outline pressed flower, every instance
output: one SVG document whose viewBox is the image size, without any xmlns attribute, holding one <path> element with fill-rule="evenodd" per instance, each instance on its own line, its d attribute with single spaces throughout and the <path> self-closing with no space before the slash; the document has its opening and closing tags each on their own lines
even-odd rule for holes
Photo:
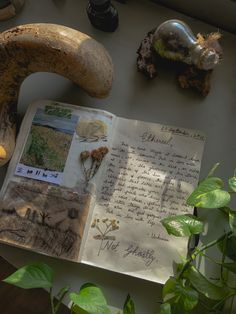
<svg viewBox="0 0 236 314">
<path fill-rule="evenodd" d="M 100 149 L 94 149 L 96 150 L 92 150 L 91 155 L 92 159 L 96 161 L 100 161 L 99 162 L 101 161 L 103 157 L 99 150 Z"/>
<path fill-rule="evenodd" d="M 97 222 L 95 218 L 91 225 L 92 228 L 95 228 Z"/>
<path fill-rule="evenodd" d="M 105 146 L 103 147 L 101 147 L 97 150 L 99 150 L 101 155 L 104 157 L 108 152 L 109 151 L 107 147 Z"/>
<path fill-rule="evenodd" d="M 108 152 L 108 148 L 104 146 L 93 150 L 91 151 L 92 152 L 86 151 L 81 152 L 79 160 L 80 160 L 82 169 L 87 183 L 95 176 L 101 164 L 104 157 Z M 90 163 L 88 162 L 85 163 L 85 161 L 89 158 Z"/>
<path fill-rule="evenodd" d="M 88 151 L 83 151 L 82 153 L 81 151 L 80 158 L 81 161 L 86 161 L 90 156 L 90 152 Z"/>
</svg>

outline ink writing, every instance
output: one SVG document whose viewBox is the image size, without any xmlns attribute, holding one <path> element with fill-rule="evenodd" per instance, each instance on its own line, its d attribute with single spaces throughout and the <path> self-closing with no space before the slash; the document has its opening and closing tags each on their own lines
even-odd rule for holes
<svg viewBox="0 0 236 314">
<path fill-rule="evenodd" d="M 128 258 L 126 257 L 134 256 L 139 258 L 143 260 L 144 263 L 147 267 L 151 265 L 156 259 L 157 262 L 157 259 L 154 254 L 154 250 L 150 249 L 141 248 L 139 245 L 134 244 L 130 244 L 125 251 L 124 255 L 123 253 L 123 258 Z"/>
</svg>

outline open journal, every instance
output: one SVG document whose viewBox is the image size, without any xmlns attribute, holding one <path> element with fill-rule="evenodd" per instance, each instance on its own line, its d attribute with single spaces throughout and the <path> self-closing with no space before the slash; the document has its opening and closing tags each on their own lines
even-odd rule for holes
<svg viewBox="0 0 236 314">
<path fill-rule="evenodd" d="M 186 204 L 186 199 L 197 185 L 204 144 L 204 135 L 199 131 L 120 118 L 110 113 L 94 109 L 47 101 L 39 101 L 29 106 L 21 126 L 15 151 L 12 159 L 1 191 L 0 214 L 0 241 L 9 244 L 60 258 L 91 265 L 157 282 L 164 283 L 172 273 L 173 261 L 179 261 L 181 255 L 186 255 L 188 239 L 169 236 L 159 221 L 166 216 L 193 212 Z"/>
</svg>

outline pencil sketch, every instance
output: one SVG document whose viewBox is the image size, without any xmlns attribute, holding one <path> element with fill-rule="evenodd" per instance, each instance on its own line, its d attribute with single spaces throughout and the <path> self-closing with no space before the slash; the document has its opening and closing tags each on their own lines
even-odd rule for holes
<svg viewBox="0 0 236 314">
<path fill-rule="evenodd" d="M 106 240 L 112 240 L 112 241 L 116 240 L 116 237 L 113 235 L 108 235 L 119 229 L 119 221 L 115 219 L 113 219 L 103 218 L 102 220 L 98 219 L 95 218 L 92 223 L 91 226 L 91 228 L 95 228 L 96 231 L 97 229 L 97 234 L 93 236 L 93 239 L 101 241 L 99 246 L 97 255 L 99 256 L 102 249 L 103 242 Z"/>
<path fill-rule="evenodd" d="M 76 192 L 60 187 L 49 185 L 44 182 L 27 180 L 27 184 L 22 182 L 19 183 L 11 181 L 8 186 L 2 202 L 0 206 L 0 240 L 12 244 L 54 256 L 77 261 L 79 253 L 82 238 L 91 198 L 90 192 Z"/>
</svg>

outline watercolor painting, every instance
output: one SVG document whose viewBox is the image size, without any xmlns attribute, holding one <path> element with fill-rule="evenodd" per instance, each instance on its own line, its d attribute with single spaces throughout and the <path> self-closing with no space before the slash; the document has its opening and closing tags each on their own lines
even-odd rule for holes
<svg viewBox="0 0 236 314">
<path fill-rule="evenodd" d="M 7 188 L 0 206 L 0 241 L 61 258 L 77 261 L 79 254 L 81 242 L 91 200 L 91 193 L 74 191 L 68 189 L 50 185 L 45 182 L 27 179 L 20 182 L 11 181 Z"/>
<path fill-rule="evenodd" d="M 80 142 L 92 142 L 103 141 L 107 141 L 107 127 L 106 123 L 101 120 L 95 119 L 91 120 L 81 120 L 76 127 L 76 132 L 79 137 Z"/>
<path fill-rule="evenodd" d="M 54 106 L 46 106 L 45 109 L 41 108 L 38 109 L 33 119 L 31 128 L 20 162 L 20 164 L 46 170 L 63 172 L 75 129 L 78 122 L 78 117 L 71 114 L 71 110 Z"/>
</svg>

